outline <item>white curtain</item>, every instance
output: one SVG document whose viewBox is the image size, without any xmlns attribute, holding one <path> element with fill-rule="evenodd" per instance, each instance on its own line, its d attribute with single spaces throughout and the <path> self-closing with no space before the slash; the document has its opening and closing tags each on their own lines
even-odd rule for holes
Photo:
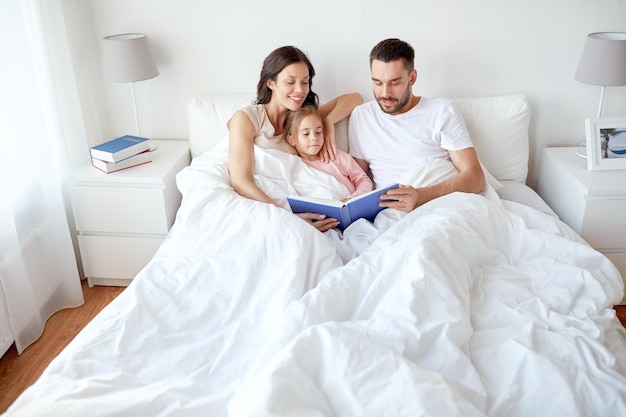
<svg viewBox="0 0 626 417">
<path fill-rule="evenodd" d="M 80 305 L 83 299 L 79 276 L 66 213 L 66 187 L 69 165 L 49 54 L 43 27 L 39 0 L 1 0 L 0 5 L 0 54 L 2 61 L 0 68 L 0 298 L 0 315 L 4 314 L 19 353 L 40 336 L 46 320 L 59 309 Z"/>
</svg>

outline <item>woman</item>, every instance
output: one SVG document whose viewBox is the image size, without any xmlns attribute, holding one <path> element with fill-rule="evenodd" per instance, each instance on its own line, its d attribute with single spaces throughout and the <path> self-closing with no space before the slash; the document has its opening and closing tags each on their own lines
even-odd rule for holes
<svg viewBox="0 0 626 417">
<path fill-rule="evenodd" d="M 265 59 L 257 88 L 257 97 L 255 105 L 247 106 L 235 112 L 229 123 L 229 172 L 234 190 L 242 196 L 281 207 L 256 185 L 253 179 L 254 167 L 254 144 L 264 148 L 276 149 L 296 155 L 295 149 L 288 144 L 283 135 L 285 122 L 289 111 L 297 111 L 305 104 L 318 105 L 318 97 L 311 89 L 315 71 L 307 56 L 300 50 L 292 46 L 285 46 L 275 50 Z M 364 101 L 358 92 L 340 96 L 320 106 L 319 111 L 324 119 L 324 126 L 327 140 L 322 154 L 325 161 L 334 159 L 336 150 L 333 124 L 349 116 L 354 107 Z M 337 226 L 338 222 L 334 219 L 326 219 L 323 215 L 307 213 L 298 215 L 308 221 L 321 231 L 325 231 Z"/>
</svg>

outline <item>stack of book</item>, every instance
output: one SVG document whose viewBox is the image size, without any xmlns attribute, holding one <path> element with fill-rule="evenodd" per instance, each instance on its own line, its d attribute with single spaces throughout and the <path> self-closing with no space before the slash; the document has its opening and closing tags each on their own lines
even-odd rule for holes
<svg viewBox="0 0 626 417">
<path fill-rule="evenodd" d="M 147 163 L 152 161 L 151 144 L 149 139 L 130 135 L 126 135 L 101 144 L 93 147 L 90 149 L 92 165 L 96 168 L 106 173 L 110 173 L 116 171 Z"/>
</svg>

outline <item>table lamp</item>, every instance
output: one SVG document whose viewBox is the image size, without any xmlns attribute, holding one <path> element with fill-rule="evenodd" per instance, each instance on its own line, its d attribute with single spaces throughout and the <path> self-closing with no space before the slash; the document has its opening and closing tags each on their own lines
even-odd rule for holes
<svg viewBox="0 0 626 417">
<path fill-rule="evenodd" d="M 575 77 L 577 81 L 587 84 L 602 86 L 599 104 L 597 114 L 597 119 L 601 118 L 606 86 L 622 86 L 626 85 L 626 33 L 614 32 L 598 32 L 588 34 L 584 46 Z"/>
<path fill-rule="evenodd" d="M 153 57 L 146 34 L 138 33 L 128 33 L 108 36 L 103 38 L 103 63 L 105 76 L 109 81 L 120 83 L 126 82 L 130 84 L 131 88 L 137 136 L 140 136 L 140 131 L 137 111 L 134 82 L 150 79 L 159 75 L 159 71 Z"/>
</svg>

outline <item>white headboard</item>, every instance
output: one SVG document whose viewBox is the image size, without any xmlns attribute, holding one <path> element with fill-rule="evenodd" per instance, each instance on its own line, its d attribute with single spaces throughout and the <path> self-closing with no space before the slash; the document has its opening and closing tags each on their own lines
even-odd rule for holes
<svg viewBox="0 0 626 417">
<path fill-rule="evenodd" d="M 529 155 L 528 130 L 530 119 L 530 111 L 527 99 L 522 95 L 501 96 L 474 98 L 455 98 L 454 101 L 464 118 L 480 160 L 490 173 L 498 180 L 525 182 L 528 172 L 528 159 Z M 214 147 L 216 143 L 228 135 L 226 123 L 237 109 L 245 105 L 252 104 L 255 98 L 254 93 L 218 93 L 200 95 L 191 99 L 188 105 L 188 116 L 191 152 L 194 157 Z M 336 125 L 336 138 L 339 149 L 348 150 L 347 128 L 349 119 Z"/>
</svg>

